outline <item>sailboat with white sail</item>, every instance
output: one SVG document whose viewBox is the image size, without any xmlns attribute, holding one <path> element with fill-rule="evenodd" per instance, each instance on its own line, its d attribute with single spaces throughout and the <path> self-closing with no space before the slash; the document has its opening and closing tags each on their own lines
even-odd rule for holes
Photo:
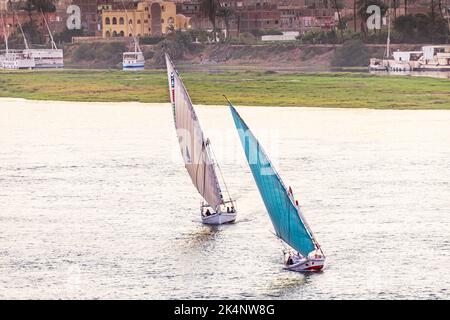
<svg viewBox="0 0 450 320">
<path fill-rule="evenodd" d="M 298 203 L 294 198 L 292 189 L 286 187 L 270 160 L 257 139 L 231 103 L 228 101 L 234 122 L 236 127 L 249 165 L 252 173 L 275 230 L 277 237 L 290 247 L 289 251 L 285 251 L 284 263 L 287 270 L 303 272 L 304 271 L 318 271 L 323 269 L 325 261 L 325 256 L 311 229 L 307 223 Z"/>
<path fill-rule="evenodd" d="M 203 224 L 209 224 L 216 225 L 233 222 L 236 218 L 236 207 L 235 202 L 230 196 L 219 165 L 213 158 L 214 154 L 211 148 L 210 140 L 205 138 L 195 111 L 188 93 L 184 85 L 169 56 L 165 55 L 166 62 L 170 96 L 172 107 L 175 126 L 181 151 L 187 171 L 195 187 L 203 198 L 200 208 L 201 217 Z M 228 200 L 224 199 L 221 186 L 220 187 L 216 169 L 218 170 L 221 175 L 225 189 L 228 195 Z"/>
</svg>

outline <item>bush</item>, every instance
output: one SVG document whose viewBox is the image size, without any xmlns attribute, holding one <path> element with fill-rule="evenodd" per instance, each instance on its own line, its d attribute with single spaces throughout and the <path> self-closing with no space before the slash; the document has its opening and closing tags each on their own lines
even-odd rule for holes
<svg viewBox="0 0 450 320">
<path fill-rule="evenodd" d="M 257 42 L 257 40 L 255 36 L 251 33 L 244 32 L 246 33 L 240 33 L 239 37 L 229 38 L 227 41 L 232 44 L 249 45 L 256 44 Z"/>
<path fill-rule="evenodd" d="M 164 53 L 166 52 L 174 59 L 178 59 L 183 57 L 185 53 L 193 51 L 194 47 L 192 38 L 191 33 L 187 32 L 177 31 L 171 34 L 170 36 L 159 43 L 159 48 L 155 51 L 154 58 L 156 63 L 160 65 L 164 65 L 165 61 L 165 57 Z"/>
<path fill-rule="evenodd" d="M 95 50 L 92 45 L 90 45 L 86 43 L 81 43 L 75 50 L 73 56 L 75 61 L 88 60 L 93 60 L 95 57 Z"/>
<path fill-rule="evenodd" d="M 111 42 L 109 43 L 83 43 L 78 46 L 75 50 L 73 56 L 75 61 L 80 61 L 84 60 L 91 61 L 97 61 L 101 64 L 119 64 L 122 60 L 122 55 L 127 49 L 126 45 L 121 42 Z"/>
<path fill-rule="evenodd" d="M 308 31 L 304 34 L 297 37 L 297 39 L 301 40 L 302 43 L 313 44 L 334 44 L 339 42 L 339 40 L 337 35 L 335 31 L 330 31 L 314 30 L 314 29 Z"/>
<path fill-rule="evenodd" d="M 207 31 L 201 30 L 190 30 L 188 32 L 193 40 L 201 43 L 207 43 L 208 41 L 208 37 L 209 35 Z"/>
<path fill-rule="evenodd" d="M 437 14 L 432 18 L 431 14 L 420 14 L 401 16 L 397 18 L 394 24 L 394 28 L 396 37 L 395 41 L 407 43 L 421 43 L 425 42 L 440 43 L 446 43 L 448 36 L 448 26 L 447 21 Z"/>
<path fill-rule="evenodd" d="M 72 37 L 74 37 L 85 36 L 86 34 L 84 30 L 83 29 L 79 29 L 69 30 L 66 28 L 65 30 L 59 33 L 56 33 L 54 36 L 54 41 L 58 43 L 71 43 L 72 41 Z"/>
<path fill-rule="evenodd" d="M 331 61 L 331 65 L 337 67 L 346 67 L 363 66 L 367 66 L 369 62 L 369 54 L 367 48 L 361 40 L 350 40 L 345 42 L 342 46 L 336 49 L 333 56 Z"/>
<path fill-rule="evenodd" d="M 164 40 L 164 37 L 160 36 L 145 36 L 147 37 L 143 37 L 139 38 L 139 43 L 141 44 L 148 45 L 152 45 L 157 44 Z"/>
<path fill-rule="evenodd" d="M 274 29 L 266 30 L 259 29 L 257 30 L 253 30 L 252 29 L 251 34 L 256 37 L 260 37 L 266 35 L 281 35 L 284 33 L 278 30 L 272 30 Z"/>
</svg>

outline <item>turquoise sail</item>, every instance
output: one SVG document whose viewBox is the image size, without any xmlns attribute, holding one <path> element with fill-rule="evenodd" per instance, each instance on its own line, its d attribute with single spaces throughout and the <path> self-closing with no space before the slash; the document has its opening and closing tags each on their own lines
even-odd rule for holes
<svg viewBox="0 0 450 320">
<path fill-rule="evenodd" d="M 294 203 L 280 177 L 274 168 L 262 147 L 251 131 L 230 102 L 229 105 L 246 157 L 260 193 L 272 222 L 277 235 L 280 238 L 304 256 L 306 256 L 316 248 L 310 232 L 300 216 L 301 214 Z"/>
</svg>

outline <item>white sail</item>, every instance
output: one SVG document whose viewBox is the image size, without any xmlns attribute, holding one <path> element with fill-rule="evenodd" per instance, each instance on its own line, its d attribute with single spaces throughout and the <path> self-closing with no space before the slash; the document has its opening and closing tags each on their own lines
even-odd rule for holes
<svg viewBox="0 0 450 320">
<path fill-rule="evenodd" d="M 188 93 L 171 60 L 166 53 L 166 61 L 169 85 L 169 90 L 173 111 L 174 120 L 181 151 L 184 159 L 185 165 L 194 185 L 205 200 L 213 209 L 216 213 L 224 202 L 214 165 L 208 152 L 208 143 L 204 138 L 197 116 Z"/>
</svg>

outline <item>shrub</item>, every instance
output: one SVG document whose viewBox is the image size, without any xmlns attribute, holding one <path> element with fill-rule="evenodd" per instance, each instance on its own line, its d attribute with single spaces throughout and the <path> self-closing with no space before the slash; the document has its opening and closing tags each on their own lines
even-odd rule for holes
<svg viewBox="0 0 450 320">
<path fill-rule="evenodd" d="M 232 44 L 250 45 L 258 43 L 257 42 L 257 40 L 253 34 L 245 32 L 240 34 L 239 37 L 231 38 L 230 37 L 227 41 Z"/>
<path fill-rule="evenodd" d="M 314 30 L 314 29 L 308 31 L 304 34 L 297 37 L 297 39 L 301 40 L 302 43 L 313 44 L 320 44 L 329 43 L 334 44 L 339 42 L 336 32 L 334 30 L 330 31 Z"/>
<path fill-rule="evenodd" d="M 145 36 L 147 37 L 143 37 L 139 38 L 139 43 L 141 44 L 148 45 L 152 45 L 157 44 L 164 40 L 164 37 L 160 36 Z"/>
<path fill-rule="evenodd" d="M 341 67 L 366 66 L 368 65 L 369 59 L 369 54 L 367 48 L 361 40 L 350 40 L 345 42 L 342 46 L 336 49 L 332 58 L 331 63 L 332 66 Z"/>
<path fill-rule="evenodd" d="M 85 36 L 86 34 L 84 30 L 82 29 L 77 30 L 79 29 L 70 30 L 66 28 L 64 31 L 55 34 L 54 37 L 55 42 L 60 43 L 68 43 L 72 42 L 72 37 L 74 37 Z"/>
<path fill-rule="evenodd" d="M 448 37 L 448 25 L 446 20 L 440 15 L 436 15 L 432 17 L 431 13 L 427 14 L 419 13 L 415 15 L 411 15 L 401 16 L 397 18 L 394 24 L 394 28 L 396 33 L 396 41 L 410 43 L 420 43 L 424 42 L 445 43 Z"/>
<path fill-rule="evenodd" d="M 160 65 L 164 65 L 164 53 L 166 52 L 174 59 L 182 58 L 184 54 L 193 50 L 194 48 L 192 36 L 189 32 L 176 31 L 169 37 L 165 39 L 159 43 L 159 48 L 155 51 L 154 58 L 156 63 Z"/>
<path fill-rule="evenodd" d="M 207 43 L 208 41 L 208 37 L 209 35 L 207 31 L 201 30 L 192 30 L 188 31 L 192 38 L 194 42 L 195 41 L 202 43 Z"/>
<path fill-rule="evenodd" d="M 83 43 L 77 46 L 75 50 L 73 55 L 75 61 L 80 61 L 84 60 L 91 61 L 97 61 L 101 64 L 112 64 L 116 65 L 122 61 L 122 55 L 127 49 L 126 45 L 121 42 L 112 42 L 108 43 Z"/>
<path fill-rule="evenodd" d="M 251 33 L 253 35 L 256 37 L 260 37 L 266 35 L 281 35 L 284 33 L 278 30 L 269 29 L 269 30 L 258 29 L 256 30 L 252 30 Z"/>
</svg>

